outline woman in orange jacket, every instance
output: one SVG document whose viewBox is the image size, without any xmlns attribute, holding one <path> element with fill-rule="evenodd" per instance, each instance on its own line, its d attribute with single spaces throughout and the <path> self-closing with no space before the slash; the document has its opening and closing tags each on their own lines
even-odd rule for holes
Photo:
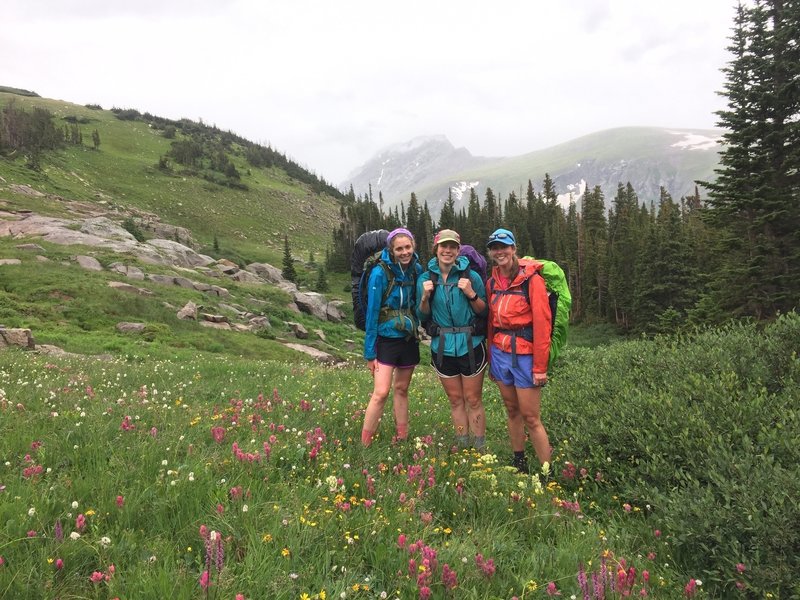
<svg viewBox="0 0 800 600">
<path fill-rule="evenodd" d="M 551 448 L 546 430 L 541 420 L 541 388 L 546 384 L 551 332 L 551 312 L 544 280 L 541 274 L 541 264 L 534 260 L 518 258 L 515 238 L 511 231 L 501 228 L 492 233 L 487 242 L 490 257 L 494 264 L 487 288 L 487 296 L 489 307 L 490 376 L 498 385 L 507 413 L 509 435 L 514 457 L 512 464 L 521 472 L 529 472 L 525 456 L 526 428 L 538 459 L 544 468 L 549 467 Z"/>
</svg>

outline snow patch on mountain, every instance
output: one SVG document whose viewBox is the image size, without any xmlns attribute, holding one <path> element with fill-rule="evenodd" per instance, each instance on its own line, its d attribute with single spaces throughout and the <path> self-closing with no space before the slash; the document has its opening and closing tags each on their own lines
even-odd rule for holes
<svg viewBox="0 0 800 600">
<path fill-rule="evenodd" d="M 699 134 L 675 131 L 669 131 L 670 134 L 683 136 L 683 139 L 672 144 L 671 147 L 684 148 L 690 150 L 712 150 L 718 147 L 721 142 L 721 138 L 714 138 Z"/>
<path fill-rule="evenodd" d="M 578 203 L 582 199 L 587 187 L 587 182 L 582 178 L 579 183 L 568 184 L 566 187 L 567 192 L 563 194 L 559 194 L 557 197 L 557 201 L 559 205 L 566 209 L 568 208 L 571 201 Z"/>
<path fill-rule="evenodd" d="M 453 197 L 456 202 L 460 201 L 464 196 L 467 191 L 476 187 L 480 184 L 480 181 L 473 181 L 469 182 L 465 181 L 454 182 L 450 187 Z"/>
</svg>

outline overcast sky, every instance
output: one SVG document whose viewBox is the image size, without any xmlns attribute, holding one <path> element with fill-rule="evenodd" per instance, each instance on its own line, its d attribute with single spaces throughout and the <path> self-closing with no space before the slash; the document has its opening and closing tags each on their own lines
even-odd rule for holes
<svg viewBox="0 0 800 600">
<path fill-rule="evenodd" d="M 633 125 L 705 128 L 716 126 L 714 111 L 724 108 L 722 67 L 731 59 L 727 49 L 736 0 L 335 0 L 2 0 L 0 84 L 32 90 L 45 97 L 138 110 L 165 117 L 199 119 L 259 143 L 269 144 L 336 185 L 384 147 L 419 136 L 441 134 L 478 156 L 507 156 L 525 153 L 610 127 Z"/>
</svg>

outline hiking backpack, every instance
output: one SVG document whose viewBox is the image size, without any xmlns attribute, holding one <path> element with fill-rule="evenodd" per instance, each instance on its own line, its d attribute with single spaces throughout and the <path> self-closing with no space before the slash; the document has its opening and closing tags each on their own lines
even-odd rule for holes
<svg viewBox="0 0 800 600">
<path fill-rule="evenodd" d="M 358 237 L 354 245 L 351 257 L 351 289 L 354 323 L 357 328 L 364 331 L 366 323 L 367 293 L 367 286 L 371 269 L 377 265 L 382 265 L 389 278 L 390 284 L 395 279 L 392 271 L 380 260 L 381 254 L 386 245 L 389 232 L 383 229 L 364 232 Z M 384 295 L 384 300 L 391 288 L 391 284 Z"/>
<path fill-rule="evenodd" d="M 561 267 L 555 262 L 544 259 L 536 259 L 530 256 L 525 256 L 524 259 L 529 259 L 541 263 L 542 267 L 538 272 L 543 278 L 548 295 L 548 300 L 551 311 L 551 338 L 548 368 L 552 367 L 560 352 L 567 340 L 569 323 L 569 317 L 572 301 L 565 274 Z M 526 301 L 530 302 L 529 289 L 529 279 L 525 279 L 521 288 Z M 488 286 L 494 294 L 494 281 L 490 278 Z"/>
<path fill-rule="evenodd" d="M 469 261 L 469 270 L 476 272 L 485 284 L 487 277 L 487 262 L 483 255 L 478 252 L 472 245 L 465 244 L 460 247 L 459 256 L 466 256 Z M 476 315 L 471 323 L 473 335 L 486 335 L 487 331 L 487 315 L 480 316 Z M 432 314 L 421 324 L 430 337 L 434 337 L 439 335 L 439 325 L 433 321 Z M 433 292 L 429 298 L 431 308 L 439 276 L 436 272 L 430 271 L 430 279 L 434 284 Z"/>
</svg>

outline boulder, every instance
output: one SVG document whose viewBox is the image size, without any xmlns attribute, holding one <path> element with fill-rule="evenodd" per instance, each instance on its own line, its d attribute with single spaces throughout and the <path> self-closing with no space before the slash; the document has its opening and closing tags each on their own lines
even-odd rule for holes
<svg viewBox="0 0 800 600">
<path fill-rule="evenodd" d="M 286 325 L 291 329 L 293 334 L 299 339 L 308 339 L 308 332 L 306 328 L 300 323 L 296 322 L 286 322 Z"/>
<path fill-rule="evenodd" d="M 103 269 L 102 265 L 96 258 L 88 256 L 82 255 L 77 255 L 76 258 L 76 262 L 83 268 L 88 270 L 97 271 L 102 271 Z"/>
<path fill-rule="evenodd" d="M 285 346 L 311 357 L 324 364 L 335 364 L 338 362 L 335 357 L 325 352 L 309 346 L 293 343 L 287 343 Z"/>
<path fill-rule="evenodd" d="M 135 266 L 122 264 L 124 263 L 116 262 L 110 265 L 110 269 L 131 279 L 138 280 L 144 280 L 145 276 L 142 270 Z"/>
<path fill-rule="evenodd" d="M 205 313 L 201 313 L 200 316 L 202 320 L 213 323 L 226 323 L 230 324 L 230 320 L 227 316 L 223 315 L 216 315 Z"/>
<path fill-rule="evenodd" d="M 263 284 L 264 282 L 261 278 L 254 274 L 248 271 L 240 270 L 233 274 L 232 279 L 241 282 L 246 283 Z"/>
<path fill-rule="evenodd" d="M 251 331 L 259 331 L 265 329 L 271 329 L 271 324 L 267 316 L 256 316 L 249 319 L 249 327 Z"/>
<path fill-rule="evenodd" d="M 147 279 L 156 283 L 167 285 L 173 285 L 174 283 L 175 277 L 170 275 L 152 274 L 148 274 Z"/>
<path fill-rule="evenodd" d="M 284 281 L 281 270 L 267 263 L 253 263 L 246 266 L 247 271 L 254 274 L 264 281 L 277 284 Z"/>
<path fill-rule="evenodd" d="M 232 328 L 230 324 L 225 322 L 200 321 L 199 324 L 202 326 L 217 329 L 227 330 L 231 330 Z"/>
<path fill-rule="evenodd" d="M 28 250 L 40 252 L 44 252 L 46 251 L 43 247 L 38 244 L 32 243 L 22 243 L 24 244 L 19 244 L 15 246 L 17 249 L 24 250 Z"/>
<path fill-rule="evenodd" d="M 121 322 L 116 324 L 116 330 L 122 333 L 139 333 L 145 330 L 145 323 L 131 322 Z"/>
<path fill-rule="evenodd" d="M 17 347 L 32 351 L 36 346 L 30 329 L 22 328 L 5 328 L 0 325 L 0 350 L 10 347 Z"/>
<path fill-rule="evenodd" d="M 86 234 L 110 240 L 115 240 L 136 243 L 136 238 L 129 232 L 106 217 L 95 217 L 84 220 L 82 225 L 80 231 Z"/>
<path fill-rule="evenodd" d="M 321 294 L 313 292 L 294 292 L 293 299 L 296 305 L 304 312 L 312 315 L 321 320 L 327 320 L 327 300 Z"/>
<path fill-rule="evenodd" d="M 193 302 L 190 301 L 182 308 L 177 312 L 177 318 L 181 320 L 197 320 L 197 317 L 199 306 Z"/>
<path fill-rule="evenodd" d="M 159 239 L 151 239 L 146 242 L 146 244 L 156 249 L 161 255 L 170 260 L 170 264 L 186 267 L 206 266 L 214 262 L 213 258 L 198 253 L 187 246 L 171 240 Z"/>
<path fill-rule="evenodd" d="M 150 296 L 154 293 L 147 289 L 143 288 L 139 288 L 127 283 L 114 281 L 111 281 L 107 283 L 109 287 L 122 291 L 139 294 L 137 295 Z"/>
<path fill-rule="evenodd" d="M 22 260 L 18 259 L 12 258 L 10 259 L 0 259 L 0 266 L 3 265 L 20 265 Z"/>
</svg>

